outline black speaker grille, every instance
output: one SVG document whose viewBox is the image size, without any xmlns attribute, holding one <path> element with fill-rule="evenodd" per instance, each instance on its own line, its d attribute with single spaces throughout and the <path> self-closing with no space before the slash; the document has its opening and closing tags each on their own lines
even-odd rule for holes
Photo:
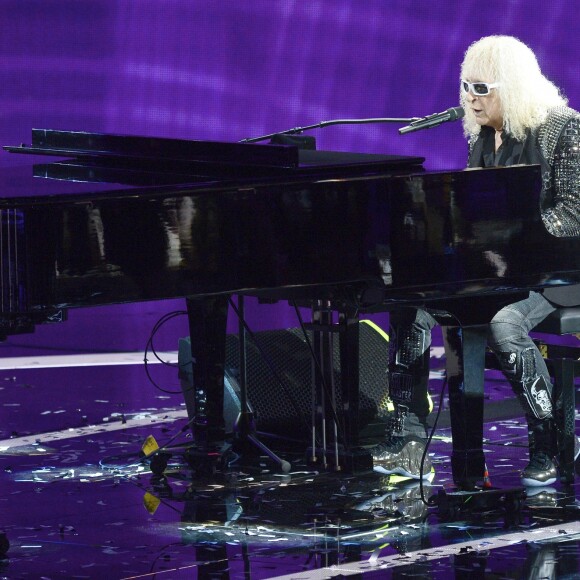
<svg viewBox="0 0 580 580">
<path fill-rule="evenodd" d="M 246 370 L 248 399 L 254 413 L 259 430 L 297 438 L 307 438 L 311 422 L 313 393 L 313 369 L 311 351 L 300 328 L 255 333 L 255 342 L 249 336 L 246 342 Z M 361 436 L 380 436 L 384 430 L 384 420 L 388 390 L 388 337 L 380 328 L 368 321 L 360 321 L 360 362 L 359 367 Z M 226 374 L 234 386 L 239 379 L 239 343 L 237 335 L 228 335 L 226 343 Z M 337 397 L 337 408 L 341 409 L 341 381 L 339 347 L 338 340 L 333 341 L 333 373 Z"/>
</svg>

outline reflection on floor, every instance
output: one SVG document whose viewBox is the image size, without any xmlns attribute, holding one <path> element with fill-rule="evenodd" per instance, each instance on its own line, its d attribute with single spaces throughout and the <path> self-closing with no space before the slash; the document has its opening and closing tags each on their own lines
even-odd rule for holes
<svg viewBox="0 0 580 580">
<path fill-rule="evenodd" d="M 293 466 L 288 474 L 279 473 L 269 459 L 227 452 L 222 462 L 203 461 L 185 450 L 191 441 L 185 412 L 179 392 L 175 367 L 158 365 L 149 371 L 160 390 L 153 387 L 138 359 L 112 366 L 90 361 L 89 366 L 48 366 L 44 368 L 13 368 L 0 371 L 1 431 L 0 451 L 2 494 L 0 498 L 0 578 L 212 578 L 235 579 L 286 578 L 301 579 L 354 577 L 377 578 L 576 578 L 580 567 L 580 512 L 578 484 L 520 492 L 518 474 L 527 460 L 527 434 L 521 417 L 505 411 L 512 404 L 508 387 L 493 377 L 488 380 L 487 391 L 503 415 L 486 423 L 486 454 L 492 489 L 517 490 L 511 494 L 472 500 L 469 506 L 453 494 L 449 457 L 451 447 L 448 425 L 437 428 L 430 450 L 436 473 L 432 482 L 424 484 L 371 472 L 351 474 L 308 465 L 303 449 L 264 438 Z M 142 457 L 141 446 L 149 435 L 169 450 L 154 466 Z M 432 384 L 435 401 L 442 382 L 435 377 Z M 429 507 L 423 499 L 440 498 Z"/>
</svg>

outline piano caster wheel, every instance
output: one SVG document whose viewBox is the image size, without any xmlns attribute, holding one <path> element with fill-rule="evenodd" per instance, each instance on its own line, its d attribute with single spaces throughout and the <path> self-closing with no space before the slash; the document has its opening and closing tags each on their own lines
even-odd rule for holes
<svg viewBox="0 0 580 580">
<path fill-rule="evenodd" d="M 153 456 L 150 462 L 150 468 L 153 474 L 159 476 L 163 475 L 168 464 L 171 454 L 167 453 L 160 453 Z"/>
</svg>

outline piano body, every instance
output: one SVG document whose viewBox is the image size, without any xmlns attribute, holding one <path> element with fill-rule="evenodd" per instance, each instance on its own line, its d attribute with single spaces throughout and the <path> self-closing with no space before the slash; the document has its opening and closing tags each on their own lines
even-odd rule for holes
<svg viewBox="0 0 580 580">
<path fill-rule="evenodd" d="M 554 238 L 545 231 L 539 216 L 540 169 L 536 166 L 431 172 L 424 171 L 421 158 L 300 150 L 293 146 L 192 141 L 33 129 L 32 144 L 4 148 L 10 152 L 45 156 L 37 163 L 4 169 L 0 175 L 1 335 L 31 331 L 35 324 L 63 319 L 69 308 L 182 297 L 187 300 L 194 367 L 196 421 L 193 428 L 196 442 L 210 447 L 223 440 L 223 371 L 228 298 L 233 294 L 324 303 L 341 314 L 341 346 L 343 446 L 348 449 L 358 446 L 358 324 L 353 324 L 359 313 L 405 307 L 428 307 L 440 311 L 442 324 L 462 328 L 463 349 L 459 380 L 450 385 L 454 478 L 458 484 L 482 478 L 482 453 L 484 325 L 501 305 L 523 296 L 532 288 L 580 282 L 579 240 Z"/>
</svg>

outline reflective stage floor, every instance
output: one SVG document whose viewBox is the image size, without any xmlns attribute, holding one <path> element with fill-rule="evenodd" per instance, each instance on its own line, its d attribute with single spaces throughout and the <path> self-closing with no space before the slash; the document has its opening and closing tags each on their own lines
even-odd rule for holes
<svg viewBox="0 0 580 580">
<path fill-rule="evenodd" d="M 227 453 L 224 462 L 208 463 L 183 450 L 192 442 L 184 408 L 174 366 L 149 364 L 145 373 L 142 352 L 121 354 L 4 357 L 0 376 L 1 426 L 0 437 L 1 493 L 0 500 L 0 578 L 144 578 L 257 579 L 266 578 L 311 579 L 334 578 L 578 578 L 580 573 L 580 523 L 579 484 L 524 491 L 519 487 L 519 472 L 527 461 L 527 432 L 507 386 L 494 374 L 486 382 L 490 410 L 485 427 L 485 448 L 491 488 L 504 491 L 467 501 L 455 494 L 450 472 L 450 431 L 443 414 L 429 450 L 435 467 L 434 480 L 423 484 L 373 472 L 347 473 L 309 464 L 302 446 L 261 437 L 292 465 L 289 473 L 282 473 L 272 461 L 245 453 Z M 149 435 L 169 451 L 151 473 L 151 462 L 142 456 L 141 447 Z M 431 391 L 436 402 L 442 382 L 435 368 Z M 161 358 L 175 361 L 175 353 L 165 353 Z"/>
</svg>

